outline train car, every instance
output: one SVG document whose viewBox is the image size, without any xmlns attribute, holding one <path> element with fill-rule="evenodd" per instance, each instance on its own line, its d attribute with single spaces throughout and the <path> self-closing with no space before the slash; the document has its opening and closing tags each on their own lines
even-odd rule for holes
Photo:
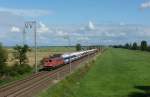
<svg viewBox="0 0 150 97">
<path fill-rule="evenodd" d="M 49 68 L 55 68 L 65 64 L 68 64 L 70 62 L 77 61 L 75 60 L 81 59 L 81 58 L 93 53 L 95 53 L 97 49 L 91 49 L 93 50 L 79 51 L 80 52 L 67 53 L 60 55 L 55 55 L 48 58 L 44 58 L 43 63 L 43 67 L 48 69 Z"/>
<path fill-rule="evenodd" d="M 74 61 L 78 58 L 76 56 L 78 55 L 75 53 L 67 53 L 65 54 L 64 54 L 61 56 L 64 60 L 65 65 L 66 64 L 70 62 Z"/>
</svg>

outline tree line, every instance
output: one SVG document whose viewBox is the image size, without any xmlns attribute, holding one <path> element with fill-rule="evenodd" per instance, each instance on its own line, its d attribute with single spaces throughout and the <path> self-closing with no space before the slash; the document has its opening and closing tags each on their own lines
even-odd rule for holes
<svg viewBox="0 0 150 97">
<path fill-rule="evenodd" d="M 28 63 L 27 52 L 30 51 L 29 47 L 26 45 L 22 46 L 16 45 L 13 49 L 13 58 L 12 58 L 15 62 L 11 65 L 13 66 L 8 66 L 8 52 L 6 48 L 1 44 L 0 45 L 0 79 L 11 77 L 24 74 L 25 73 L 32 71 L 32 68 L 26 63 Z"/>
<path fill-rule="evenodd" d="M 139 46 L 135 41 L 132 45 L 132 43 L 127 43 L 124 45 L 115 45 L 112 47 L 117 48 L 121 48 L 133 50 L 137 50 L 146 51 L 150 51 L 150 46 L 146 43 L 148 42 L 144 40 L 142 41 L 141 42 Z"/>
<path fill-rule="evenodd" d="M 79 43 L 77 43 L 75 47 L 76 51 L 86 50 L 90 49 L 88 50 L 92 49 L 96 49 L 94 48 L 101 49 L 104 47 L 100 45 L 95 45 L 83 46 Z"/>
</svg>

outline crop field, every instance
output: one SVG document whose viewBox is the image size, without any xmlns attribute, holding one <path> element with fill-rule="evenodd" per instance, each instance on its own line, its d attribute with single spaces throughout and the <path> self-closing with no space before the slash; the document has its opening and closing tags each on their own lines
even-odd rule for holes
<svg viewBox="0 0 150 97">
<path fill-rule="evenodd" d="M 83 74 L 82 71 L 77 71 L 79 72 L 74 73 L 69 77 L 52 87 L 51 87 L 38 96 L 41 97 L 150 97 L 150 53 L 146 52 L 136 51 L 121 49 L 109 49 L 106 51 L 100 56 L 97 59 L 92 65 L 92 68 L 89 69 L 88 72 Z"/>
<path fill-rule="evenodd" d="M 61 54 L 62 53 L 75 51 L 75 47 L 65 47 L 61 46 L 63 47 L 39 47 L 37 50 L 37 61 L 39 65 L 40 61 L 41 60 L 43 59 L 41 58 L 47 57 L 54 54 Z M 27 55 L 28 57 L 29 63 L 32 67 L 34 64 L 34 59 L 35 61 L 34 55 L 35 57 L 34 49 L 35 48 L 31 49 L 30 53 L 29 51 Z M 8 65 L 12 65 L 13 64 L 15 60 L 13 60 L 13 49 L 11 48 L 8 49 L 9 55 Z"/>
</svg>

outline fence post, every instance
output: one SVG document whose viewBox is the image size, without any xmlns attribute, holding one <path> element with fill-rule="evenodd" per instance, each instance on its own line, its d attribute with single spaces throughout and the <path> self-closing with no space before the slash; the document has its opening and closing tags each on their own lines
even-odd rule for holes
<svg viewBox="0 0 150 97">
<path fill-rule="evenodd" d="M 60 72 L 58 70 L 57 75 L 57 80 L 61 79 L 60 78 L 60 73 L 59 75 Z"/>
</svg>

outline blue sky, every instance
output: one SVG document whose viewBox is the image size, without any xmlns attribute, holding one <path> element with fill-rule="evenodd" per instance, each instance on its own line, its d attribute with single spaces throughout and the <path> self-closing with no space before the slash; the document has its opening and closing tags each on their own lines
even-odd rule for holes
<svg viewBox="0 0 150 97">
<path fill-rule="evenodd" d="M 51 16 L 47 16 L 41 17 L 39 18 L 42 19 L 46 22 L 50 24 L 75 24 L 84 23 L 90 20 L 92 20 L 98 23 L 112 22 L 113 23 L 123 22 L 133 24 L 149 24 L 149 22 L 147 20 L 149 19 L 150 15 L 149 11 L 146 10 L 142 12 L 139 10 L 140 6 L 143 2 L 146 2 L 146 0 L 0 0 L 1 1 L 0 5 L 1 7 L 19 9 L 39 9 L 46 10 L 52 13 Z"/>
<path fill-rule="evenodd" d="M 62 37 L 67 36 L 71 37 L 72 44 L 75 44 L 80 41 L 84 42 L 81 44 L 86 44 L 85 40 L 91 44 L 118 44 L 128 42 L 132 42 L 136 41 L 138 42 L 144 39 L 149 41 L 150 35 L 150 28 L 149 30 L 150 22 L 150 0 L 0 0 L 0 32 L 1 36 L 0 37 L 0 41 L 5 45 L 13 45 L 22 43 L 22 30 L 25 21 L 36 20 L 38 25 L 37 29 L 39 45 L 67 45 L 67 41 Z M 27 33 L 27 37 L 26 41 L 29 45 L 33 45 L 33 41 L 32 33 Z"/>
</svg>

